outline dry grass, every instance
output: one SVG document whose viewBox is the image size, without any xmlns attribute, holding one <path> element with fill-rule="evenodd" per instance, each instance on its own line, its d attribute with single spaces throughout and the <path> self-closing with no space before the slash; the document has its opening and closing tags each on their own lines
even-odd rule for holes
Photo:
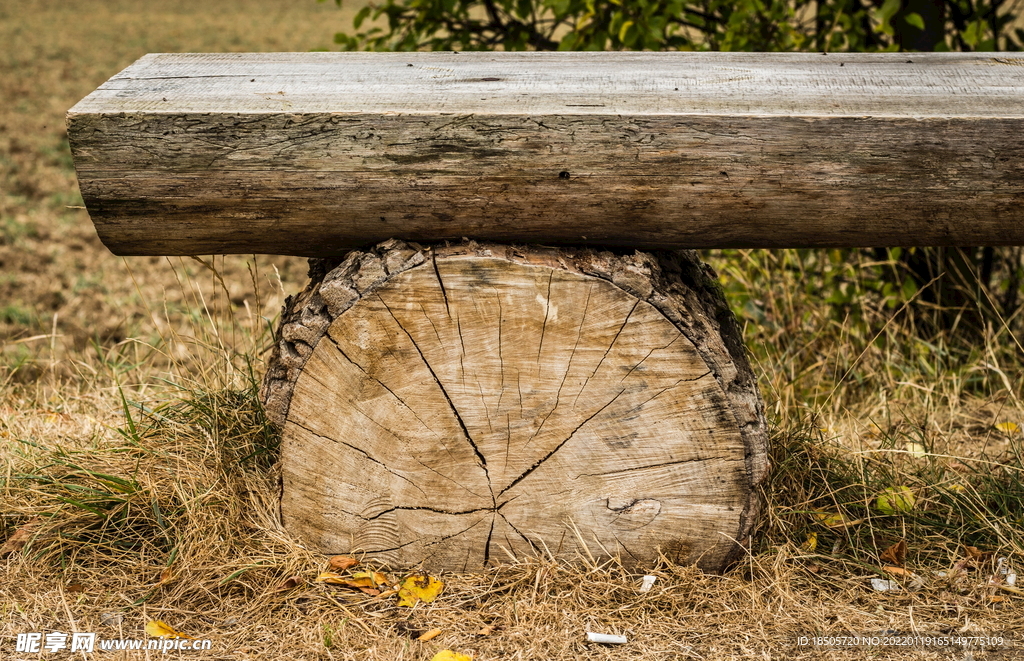
<svg viewBox="0 0 1024 661">
<path fill-rule="evenodd" d="M 325 558 L 300 547 L 277 523 L 274 443 L 254 398 L 271 326 L 286 292 L 299 291 L 306 265 L 296 259 L 227 257 L 200 261 L 111 257 L 96 240 L 77 193 L 61 119 L 67 107 L 145 51 L 300 50 L 325 45 L 348 21 L 332 4 L 223 1 L 217 3 L 108 1 L 0 3 L 0 309 L 0 541 L 24 527 L 32 535 L 28 545 L 0 560 L 0 658 L 16 658 L 14 636 L 29 631 L 95 631 L 106 637 L 142 638 L 145 622 L 158 618 L 189 634 L 214 641 L 212 650 L 179 659 L 426 659 L 446 647 L 486 659 L 965 658 L 947 651 L 882 648 L 825 652 L 794 646 L 797 634 L 881 631 L 1010 632 L 1023 624 L 1018 596 L 987 584 L 992 559 L 962 566 L 967 544 L 1021 567 L 1023 545 L 1021 433 L 1000 431 L 997 423 L 1023 422 L 1020 349 L 998 320 L 967 345 L 947 333 L 921 338 L 919 310 L 866 292 L 857 305 L 840 311 L 813 290 L 841 267 L 851 283 L 872 264 L 833 264 L 826 252 L 741 252 L 713 256 L 747 329 L 774 425 L 774 464 L 759 545 L 741 566 L 721 577 L 667 564 L 649 568 L 659 579 L 651 593 L 638 593 L 639 577 L 610 562 L 540 558 L 479 574 L 442 576 L 448 586 L 439 601 L 411 609 L 314 582 Z M 882 577 L 880 553 L 901 538 L 908 543 L 907 565 L 926 581 L 918 590 L 874 592 L 868 579 Z M 871 506 L 880 490 L 904 484 L 916 492 L 917 506 L 905 515 L 883 516 Z M 605 647 L 584 643 L 586 629 L 629 635 L 626 646 Z M 828 528 L 815 511 L 840 514 L 862 523 Z M 1014 658 L 1020 650 L 974 654 L 974 658 Z M 429 643 L 414 638 L 432 627 L 444 632 Z M 303 578 L 293 589 L 277 589 L 291 575 Z M 124 651 L 103 658 L 149 658 Z"/>
</svg>

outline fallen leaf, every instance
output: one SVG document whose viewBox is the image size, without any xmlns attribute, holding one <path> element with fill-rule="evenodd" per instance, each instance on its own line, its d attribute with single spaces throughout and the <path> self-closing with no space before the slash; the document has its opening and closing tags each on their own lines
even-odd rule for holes
<svg viewBox="0 0 1024 661">
<path fill-rule="evenodd" d="M 816 550 L 817 544 L 817 533 L 811 532 L 813 533 L 808 534 L 806 540 L 801 545 L 800 549 L 807 552 L 812 552 Z"/>
<path fill-rule="evenodd" d="M 1020 429 L 1019 425 L 1013 422 L 1006 421 L 1008 422 L 1004 422 L 996 424 L 995 427 L 997 430 L 1007 434 L 1017 433 Z"/>
<path fill-rule="evenodd" d="M 992 551 L 980 551 L 977 547 L 969 546 L 964 546 L 965 552 L 968 558 L 979 567 L 990 560 L 995 553 Z"/>
<path fill-rule="evenodd" d="M 303 583 L 303 579 L 299 576 L 292 576 L 286 579 L 275 588 L 274 592 L 281 592 L 293 589 Z"/>
<path fill-rule="evenodd" d="M 333 572 L 321 572 L 314 581 L 323 583 L 343 585 L 348 583 L 352 578 Z"/>
<path fill-rule="evenodd" d="M 901 539 L 900 541 L 886 549 L 880 556 L 881 563 L 889 563 L 898 567 L 904 567 L 907 548 L 906 541 Z"/>
<path fill-rule="evenodd" d="M 417 640 L 423 642 L 429 641 L 435 638 L 442 633 L 442 629 L 432 629 L 415 638 Z"/>
<path fill-rule="evenodd" d="M 177 638 L 181 638 L 193 640 L 192 637 L 177 631 L 161 620 L 150 620 L 145 626 L 145 631 L 147 635 L 163 639 Z"/>
<path fill-rule="evenodd" d="M 916 500 L 914 493 L 909 487 L 903 486 L 899 486 L 886 489 L 877 496 L 875 503 L 875 509 L 884 515 L 889 515 L 908 512 L 915 506 Z"/>
<path fill-rule="evenodd" d="M 156 585 L 159 586 L 165 584 L 170 581 L 173 577 L 173 573 L 171 567 L 165 567 L 161 572 L 160 577 Z"/>
<path fill-rule="evenodd" d="M 432 657 L 431 661 L 472 661 L 472 657 L 454 652 L 446 649 L 439 652 Z"/>
<path fill-rule="evenodd" d="M 336 572 L 346 570 L 359 564 L 359 561 L 353 557 L 341 555 L 330 557 L 328 564 L 329 569 Z"/>
<path fill-rule="evenodd" d="M 0 549 L 0 557 L 5 557 L 7 554 L 20 552 L 36 532 L 42 523 L 42 519 L 38 517 L 34 517 L 15 531 L 6 541 Z"/>
<path fill-rule="evenodd" d="M 901 576 L 908 577 L 912 577 L 916 575 L 913 572 L 902 567 L 894 566 L 883 566 L 882 570 L 891 575 Z"/>
<path fill-rule="evenodd" d="M 443 583 L 438 579 L 425 575 L 413 575 L 404 579 L 400 584 L 398 605 L 411 607 L 420 601 L 427 603 L 434 601 L 443 588 Z"/>
<path fill-rule="evenodd" d="M 74 593 L 85 593 L 85 586 L 80 583 L 72 583 L 67 586 L 67 591 Z"/>
<path fill-rule="evenodd" d="M 840 513 L 836 513 L 824 511 L 817 511 L 812 513 L 818 521 L 830 528 L 838 528 L 847 527 L 863 523 L 864 519 L 858 519 L 852 520 Z"/>
<path fill-rule="evenodd" d="M 476 635 L 483 636 L 488 636 L 495 632 L 497 625 L 490 624 L 486 626 L 480 630 L 476 632 Z"/>
<path fill-rule="evenodd" d="M 375 587 L 376 585 L 372 576 L 367 575 L 358 577 L 342 575 L 334 572 L 323 572 L 314 579 L 318 582 L 346 587 L 357 590 L 372 596 L 376 596 L 380 594 L 380 590 Z M 358 574 L 366 574 L 366 572 L 361 572 Z"/>
<path fill-rule="evenodd" d="M 352 575 L 353 579 L 360 580 L 369 580 L 372 585 L 375 586 L 388 585 L 390 580 L 381 572 L 372 571 L 370 572 L 353 572 Z"/>
</svg>

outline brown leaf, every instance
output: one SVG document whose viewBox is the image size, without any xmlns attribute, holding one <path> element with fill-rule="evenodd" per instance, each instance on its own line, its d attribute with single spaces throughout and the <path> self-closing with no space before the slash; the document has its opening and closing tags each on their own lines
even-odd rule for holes
<svg viewBox="0 0 1024 661">
<path fill-rule="evenodd" d="M 886 563 L 900 567 L 904 567 L 907 548 L 906 541 L 902 539 L 884 551 L 880 557 L 881 562 Z"/>
<path fill-rule="evenodd" d="M 359 564 L 358 560 L 352 557 L 343 555 L 337 555 L 330 558 L 328 562 L 328 566 L 331 571 L 340 572 L 351 568 Z"/>
<path fill-rule="evenodd" d="M 173 573 L 171 567 L 166 567 L 161 571 L 159 581 L 155 584 L 158 586 L 163 585 L 167 583 L 173 579 Z"/>
<path fill-rule="evenodd" d="M 442 629 L 436 629 L 436 628 L 428 631 L 417 637 L 416 640 L 423 642 L 429 641 L 435 638 L 442 633 Z"/>
<path fill-rule="evenodd" d="M 901 576 L 908 577 L 912 577 L 916 575 L 911 571 L 906 569 L 902 567 L 892 566 L 883 566 L 882 570 L 891 575 Z"/>
<path fill-rule="evenodd" d="M 4 557 L 11 553 L 15 553 L 20 552 L 36 532 L 42 523 L 41 517 L 34 517 L 19 528 L 6 541 L 0 549 L 0 557 Z"/>
<path fill-rule="evenodd" d="M 85 593 L 85 586 L 80 583 L 72 583 L 67 586 L 67 591 L 74 593 Z"/>
<path fill-rule="evenodd" d="M 368 575 L 355 578 L 332 572 L 322 572 L 315 581 L 340 586 L 360 591 L 372 596 L 376 596 L 380 594 L 380 590 L 377 589 L 373 577 Z"/>
<path fill-rule="evenodd" d="M 486 626 L 480 630 L 476 632 L 476 635 L 483 636 L 487 636 L 493 633 L 498 629 L 497 625 L 492 624 Z"/>
<path fill-rule="evenodd" d="M 274 590 L 274 592 L 281 592 L 293 589 L 304 582 L 302 578 L 296 575 L 297 576 L 292 576 L 286 579 L 277 586 Z"/>
</svg>

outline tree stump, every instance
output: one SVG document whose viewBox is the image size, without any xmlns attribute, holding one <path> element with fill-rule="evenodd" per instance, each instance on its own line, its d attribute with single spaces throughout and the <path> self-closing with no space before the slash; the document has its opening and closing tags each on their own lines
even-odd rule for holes
<svg viewBox="0 0 1024 661">
<path fill-rule="evenodd" d="M 692 252 L 622 255 L 591 250 L 469 244 L 433 248 L 391 240 L 368 251 L 350 252 L 341 263 L 311 260 L 311 282 L 302 293 L 286 302 L 278 341 L 262 391 L 267 413 L 282 429 L 282 518 L 287 529 L 325 553 L 362 553 L 391 564 L 466 571 L 532 553 L 618 556 L 626 565 L 650 564 L 662 556 L 718 572 L 743 552 L 759 509 L 756 488 L 768 468 L 762 406 L 736 323 L 710 271 Z"/>
</svg>

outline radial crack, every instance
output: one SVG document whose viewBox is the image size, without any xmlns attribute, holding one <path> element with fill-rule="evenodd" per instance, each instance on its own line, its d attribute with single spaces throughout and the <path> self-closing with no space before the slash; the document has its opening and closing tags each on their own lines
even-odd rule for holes
<svg viewBox="0 0 1024 661">
<path fill-rule="evenodd" d="M 452 511 L 426 506 L 394 506 L 369 517 L 358 514 L 357 516 L 365 521 L 373 521 L 389 513 L 397 511 L 427 511 L 436 513 L 456 516 L 475 513 L 485 511 L 494 511 L 493 507 L 478 508 L 462 511 Z"/>
<path fill-rule="evenodd" d="M 542 327 L 542 332 L 538 348 L 537 356 L 538 370 L 538 375 L 540 368 L 540 359 L 548 321 L 550 309 L 551 284 L 553 279 L 554 272 L 553 269 L 549 275 L 547 290 L 547 295 L 545 299 L 545 315 Z"/>
<path fill-rule="evenodd" d="M 367 459 L 374 463 L 379 465 L 389 473 L 407 482 L 422 493 L 425 497 L 427 495 L 420 486 L 405 476 L 396 472 L 384 463 L 368 454 L 366 451 L 344 441 L 323 435 L 316 432 L 299 422 L 293 419 L 289 419 L 290 422 L 319 438 L 343 445 L 361 454 Z"/>
<path fill-rule="evenodd" d="M 447 391 L 431 365 L 409 331 L 402 325 L 384 299 L 377 293 L 377 297 L 387 310 L 398 327 L 404 332 L 419 355 L 423 363 L 430 373 L 449 406 L 467 441 L 474 452 L 487 478 L 489 487 L 492 493 L 492 501 L 494 496 L 486 463 L 486 459 L 472 438 L 464 421 Z"/>
<path fill-rule="evenodd" d="M 657 347 L 653 348 L 620 379 L 620 383 L 627 378 L 655 352 L 665 350 L 669 348 L 684 336 L 680 332 L 673 340 L 663 347 Z"/>
<path fill-rule="evenodd" d="M 544 462 L 552 456 L 574 437 L 579 430 L 591 420 L 603 411 L 618 399 L 625 391 L 623 388 L 618 394 L 583 421 L 561 442 L 554 448 L 498 493 L 499 497 L 528 476 Z"/>
<path fill-rule="evenodd" d="M 540 553 L 542 550 L 531 540 L 524 534 L 515 527 L 502 513 L 498 512 L 498 513 L 509 527 L 524 540 L 527 542 L 536 553 Z"/>
<path fill-rule="evenodd" d="M 387 391 L 404 407 L 410 411 L 417 420 L 427 429 L 432 429 L 422 420 L 414 409 L 410 406 L 388 386 L 379 379 L 369 373 L 365 368 L 348 356 L 334 337 L 327 333 L 327 337 L 335 346 L 340 354 L 350 363 L 362 372 L 364 376 L 373 380 Z"/>
<path fill-rule="evenodd" d="M 563 387 L 567 378 L 578 347 L 589 306 L 593 289 L 593 283 L 591 283 L 586 302 L 584 311 L 578 328 L 577 337 L 559 387 L 556 393 L 554 404 L 542 420 L 537 429 L 523 445 L 523 449 L 529 446 L 534 439 L 539 435 L 549 418 L 558 407 Z M 585 387 L 586 381 L 581 388 L 581 390 Z"/>
<path fill-rule="evenodd" d="M 451 319 L 451 314 L 449 305 L 449 301 L 446 289 L 440 274 L 438 266 L 436 253 L 432 253 L 432 263 L 434 272 L 443 295 L 447 314 Z"/>
<path fill-rule="evenodd" d="M 724 461 L 730 459 L 727 457 L 715 456 L 713 457 L 701 457 L 660 463 L 615 470 L 599 473 L 594 473 L 580 474 L 579 477 L 600 477 L 614 475 L 663 467 L 690 463 L 712 461 L 719 460 Z"/>
<path fill-rule="evenodd" d="M 636 299 L 628 314 L 626 316 L 602 357 L 586 382 L 577 395 L 573 403 L 573 408 L 591 380 L 595 376 L 612 349 L 623 331 L 640 302 L 640 299 Z"/>
</svg>

